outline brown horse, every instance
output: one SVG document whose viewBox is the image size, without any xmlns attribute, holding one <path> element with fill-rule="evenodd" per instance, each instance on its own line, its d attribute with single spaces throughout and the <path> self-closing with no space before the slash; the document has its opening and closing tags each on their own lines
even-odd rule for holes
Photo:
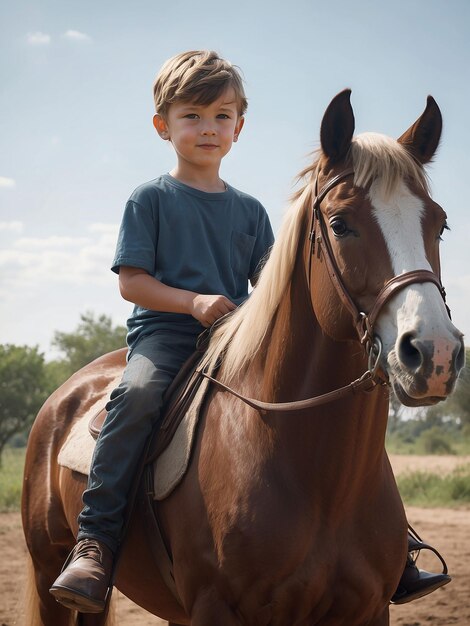
<svg viewBox="0 0 470 626">
<path fill-rule="evenodd" d="M 217 378 L 241 394 L 274 404 L 260 411 L 214 384 L 205 405 L 189 470 L 181 485 L 158 506 L 163 529 L 172 556 L 179 603 L 165 585 L 155 565 L 139 509 L 135 512 L 120 559 L 115 585 L 140 606 L 176 625 L 212 626 L 388 625 L 389 603 L 403 570 L 407 552 L 407 522 L 384 446 L 388 409 L 388 381 L 404 405 L 429 405 L 445 398 L 452 390 L 464 361 L 462 336 L 449 319 L 440 284 L 439 239 L 446 224 L 444 211 L 430 198 L 423 166 L 433 157 L 441 134 L 441 114 L 431 96 L 424 113 L 398 141 L 370 132 L 353 138 L 354 119 L 348 90 L 332 100 L 321 124 L 321 149 L 313 165 L 303 173 L 304 184 L 295 197 L 259 281 L 249 300 L 214 331 L 206 360 L 209 365 L 223 352 L 225 360 Z M 73 543 L 86 478 L 57 465 L 57 455 L 73 423 L 103 396 L 107 384 L 125 364 L 122 351 L 103 357 L 78 372 L 46 402 L 31 431 L 26 462 L 22 519 L 35 573 L 38 617 L 29 616 L 28 625 L 61 626 L 71 623 L 94 626 L 105 622 L 100 615 L 73 616 L 53 600 L 48 591 Z M 313 396 L 321 399 L 295 404 Z M 346 385 L 346 390 L 324 396 Z"/>
</svg>

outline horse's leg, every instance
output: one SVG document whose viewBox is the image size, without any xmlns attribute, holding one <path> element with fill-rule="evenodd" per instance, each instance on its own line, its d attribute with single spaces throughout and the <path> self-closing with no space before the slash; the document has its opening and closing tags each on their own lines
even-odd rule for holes
<svg viewBox="0 0 470 626">
<path fill-rule="evenodd" d="M 55 570 L 49 571 L 50 563 L 42 562 L 30 557 L 26 575 L 25 592 L 25 623 L 29 626 L 71 626 L 73 623 L 73 613 L 58 603 L 49 593 L 49 589 L 56 573 Z"/>
<path fill-rule="evenodd" d="M 55 626 L 71 626 L 72 615 L 71 612 L 57 603 L 48 592 L 47 582 L 43 574 L 38 565 L 33 562 L 32 558 L 28 556 L 26 571 L 24 594 L 24 623 L 28 626 L 48 626 L 52 624 Z"/>
</svg>

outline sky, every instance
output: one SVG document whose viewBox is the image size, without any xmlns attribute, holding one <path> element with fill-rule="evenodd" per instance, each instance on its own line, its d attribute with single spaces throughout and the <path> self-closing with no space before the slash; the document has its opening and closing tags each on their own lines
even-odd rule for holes
<svg viewBox="0 0 470 626">
<path fill-rule="evenodd" d="M 222 164 L 221 176 L 236 187 L 258 198 L 266 208 L 277 232 L 297 174 L 309 163 L 310 153 L 318 146 L 319 128 L 325 108 L 340 90 L 351 87 L 357 132 L 376 131 L 398 138 L 424 111 L 427 94 L 432 94 L 443 112 L 444 130 L 439 151 L 429 171 L 434 199 L 446 209 L 451 230 L 445 233 L 441 248 L 443 278 L 455 325 L 470 336 L 470 215 L 467 185 L 470 171 L 468 110 L 470 98 L 470 3 L 466 0 L 354 0 L 316 1 L 240 0 L 226 4 L 210 0 L 126 1 L 0 0 L 0 343 L 36 346 L 49 358 L 56 358 L 51 342 L 55 331 L 75 331 L 83 312 L 109 315 L 115 324 L 124 324 L 133 307 L 119 296 L 117 277 L 109 270 L 125 202 L 136 186 L 172 169 L 175 161 L 171 147 L 157 136 L 152 125 L 153 107 L 152 82 L 166 58 L 188 49 L 214 49 L 242 69 L 249 103 L 244 132 Z"/>
</svg>

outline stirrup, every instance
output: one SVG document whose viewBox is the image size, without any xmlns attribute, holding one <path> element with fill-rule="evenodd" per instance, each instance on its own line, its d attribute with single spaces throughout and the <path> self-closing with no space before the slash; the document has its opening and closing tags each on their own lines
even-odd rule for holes
<svg viewBox="0 0 470 626">
<path fill-rule="evenodd" d="M 418 534 L 411 525 L 408 524 L 408 553 L 418 553 L 412 557 L 415 564 L 419 555 L 420 551 L 424 549 L 429 550 L 435 554 L 440 561 L 442 565 L 442 574 L 447 575 L 448 573 L 448 568 L 446 563 L 444 559 L 437 549 L 422 540 Z"/>
<path fill-rule="evenodd" d="M 408 548 L 406 564 L 398 585 L 396 590 L 390 601 L 391 604 L 404 604 L 416 600 L 433 592 L 439 588 L 446 585 L 451 582 L 451 578 L 447 573 L 447 566 L 441 554 L 432 546 L 422 541 L 422 540 L 413 528 L 409 525 L 408 536 Z M 442 565 L 443 569 L 442 573 L 438 574 L 418 569 L 416 562 L 419 555 L 422 549 L 427 549 L 437 556 Z"/>
</svg>

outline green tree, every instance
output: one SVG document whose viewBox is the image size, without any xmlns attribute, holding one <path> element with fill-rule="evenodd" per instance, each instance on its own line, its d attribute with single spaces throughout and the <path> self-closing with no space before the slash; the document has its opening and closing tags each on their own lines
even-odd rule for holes
<svg viewBox="0 0 470 626">
<path fill-rule="evenodd" d="M 125 346 L 126 330 L 124 326 L 114 326 L 110 317 L 103 315 L 97 317 L 90 311 L 80 316 L 81 320 L 76 330 L 70 333 L 60 332 L 55 332 L 52 343 L 54 347 L 59 349 L 65 357 L 49 367 L 49 373 L 51 378 L 55 377 L 58 382 L 62 382 L 76 371 L 93 360 L 109 352 Z"/>
<path fill-rule="evenodd" d="M 37 347 L 19 346 L 7 344 L 0 346 L 0 458 L 6 443 L 16 434 L 23 431 L 30 426 L 38 411 L 48 395 L 45 372 L 45 366 L 43 354 L 39 353 Z"/>
<path fill-rule="evenodd" d="M 399 429 L 401 419 L 403 411 L 403 406 L 396 396 L 393 391 L 390 393 L 389 406 L 388 426 L 387 428 L 389 433 L 391 434 L 395 432 Z"/>
</svg>

